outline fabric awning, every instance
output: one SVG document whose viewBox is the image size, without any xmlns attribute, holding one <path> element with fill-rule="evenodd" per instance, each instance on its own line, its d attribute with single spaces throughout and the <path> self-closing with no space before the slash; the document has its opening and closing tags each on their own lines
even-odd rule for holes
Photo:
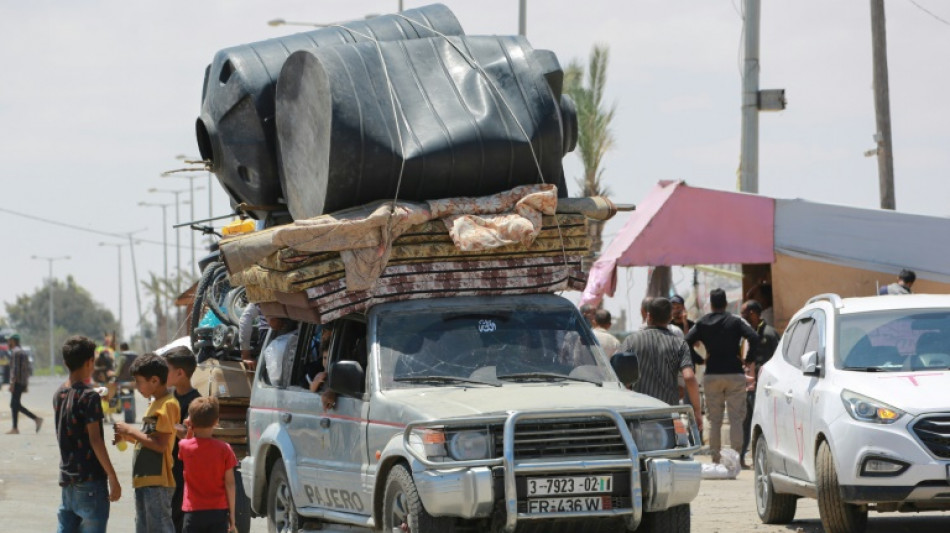
<svg viewBox="0 0 950 533">
<path fill-rule="evenodd" d="M 619 234 L 607 247 L 593 266 L 582 299 L 582 303 L 596 304 L 606 295 L 612 296 L 615 292 L 617 267 L 741 263 L 770 263 L 774 261 L 774 243 L 773 232 L 775 201 L 771 198 L 756 195 L 691 187 L 682 181 L 661 181 L 636 208 Z"/>
</svg>

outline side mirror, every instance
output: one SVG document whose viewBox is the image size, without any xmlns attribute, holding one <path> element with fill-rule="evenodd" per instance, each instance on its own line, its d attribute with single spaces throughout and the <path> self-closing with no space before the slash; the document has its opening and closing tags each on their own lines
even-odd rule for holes
<svg viewBox="0 0 950 533">
<path fill-rule="evenodd" d="M 639 379 L 639 363 L 638 356 L 632 352 L 614 354 L 610 359 L 610 363 L 619 379 L 621 383 L 633 386 Z"/>
<path fill-rule="evenodd" d="M 817 351 L 811 351 L 801 355 L 801 367 L 803 375 L 820 376 L 819 356 Z"/>
<path fill-rule="evenodd" d="M 343 396 L 356 397 L 361 397 L 364 391 L 365 377 L 364 370 L 359 362 L 348 360 L 335 362 L 331 367 L 328 374 L 328 387 L 333 391 Z"/>
</svg>

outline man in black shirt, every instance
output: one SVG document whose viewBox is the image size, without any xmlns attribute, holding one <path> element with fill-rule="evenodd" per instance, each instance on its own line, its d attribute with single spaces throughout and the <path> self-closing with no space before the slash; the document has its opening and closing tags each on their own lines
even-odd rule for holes
<svg viewBox="0 0 950 533">
<path fill-rule="evenodd" d="M 742 338 L 746 339 L 750 346 L 758 346 L 759 338 L 755 331 L 739 317 L 726 312 L 727 301 L 725 291 L 719 288 L 710 291 L 710 304 L 713 311 L 701 318 L 687 333 L 685 340 L 691 346 L 702 341 L 707 351 L 706 370 L 703 382 L 707 408 L 711 424 L 709 442 L 714 463 L 720 462 L 721 434 L 724 411 L 728 407 L 730 427 L 730 444 L 734 450 L 739 451 L 743 435 L 742 426 L 746 411 L 745 377 L 740 356 L 740 343 Z"/>
<path fill-rule="evenodd" d="M 743 304 L 740 314 L 758 334 L 760 340 L 757 346 L 749 345 L 749 353 L 746 359 L 750 372 L 754 379 L 751 383 L 751 390 L 747 386 L 746 397 L 746 404 L 747 410 L 743 426 L 743 443 L 740 458 L 741 465 L 746 468 L 745 457 L 750 442 L 751 422 L 755 400 L 755 389 L 759 368 L 771 358 L 779 344 L 780 338 L 775 329 L 762 318 L 763 307 L 758 301 L 750 299 Z"/>
</svg>

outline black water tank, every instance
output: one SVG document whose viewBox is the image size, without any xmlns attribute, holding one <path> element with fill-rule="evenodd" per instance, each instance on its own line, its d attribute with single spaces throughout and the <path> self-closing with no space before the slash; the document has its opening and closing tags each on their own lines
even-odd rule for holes
<svg viewBox="0 0 950 533">
<path fill-rule="evenodd" d="M 196 126 L 198 146 L 203 159 L 211 162 L 211 169 L 234 203 L 246 202 L 252 205 L 273 206 L 280 203 L 282 195 L 279 182 L 274 121 L 274 87 L 284 61 L 295 51 L 308 50 L 372 39 L 384 41 L 417 39 L 435 35 L 428 27 L 446 35 L 462 35 L 463 31 L 454 14 L 444 5 L 435 4 L 394 14 L 345 23 L 346 28 L 330 27 L 225 49 L 218 52 L 206 70 L 201 111 Z M 263 218 L 268 211 L 261 210 L 253 213 L 256 218 Z"/>
<path fill-rule="evenodd" d="M 295 52 L 286 60 L 277 83 L 276 115 L 282 182 L 292 218 L 301 219 L 381 199 L 396 197 L 401 164 L 405 165 L 397 198 L 411 200 L 492 194 L 522 184 L 545 182 L 557 184 L 561 196 L 567 196 L 561 160 L 577 139 L 573 104 L 561 108 L 561 70 L 553 53 L 533 49 L 523 37 L 468 36 L 379 43 L 363 42 L 343 46 Z M 394 116 L 393 102 L 400 111 Z"/>
</svg>

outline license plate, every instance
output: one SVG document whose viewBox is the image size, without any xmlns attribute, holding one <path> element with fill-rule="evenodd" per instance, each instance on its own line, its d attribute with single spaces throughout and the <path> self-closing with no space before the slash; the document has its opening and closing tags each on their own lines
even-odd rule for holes
<svg viewBox="0 0 950 533">
<path fill-rule="evenodd" d="M 609 475 L 597 475 L 593 476 L 576 476 L 533 478 L 527 478 L 527 496 L 533 496 L 566 495 L 598 493 L 610 493 L 613 488 L 613 477 Z"/>
<path fill-rule="evenodd" d="M 565 512 L 571 512 L 594 511 L 609 510 L 611 506 L 610 496 L 588 496 L 586 497 L 550 498 L 540 498 L 527 500 L 528 508 L 528 513 L 537 514 Z"/>
</svg>

